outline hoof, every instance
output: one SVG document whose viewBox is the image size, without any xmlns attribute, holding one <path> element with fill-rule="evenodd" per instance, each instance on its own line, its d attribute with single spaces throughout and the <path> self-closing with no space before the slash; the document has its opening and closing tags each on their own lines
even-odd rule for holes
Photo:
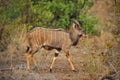
<svg viewBox="0 0 120 80">
<path fill-rule="evenodd" d="M 26 70 L 29 71 L 31 70 L 27 68 Z"/>
<path fill-rule="evenodd" d="M 77 70 L 72 70 L 73 72 L 77 72 Z"/>
<path fill-rule="evenodd" d="M 50 72 L 52 72 L 52 69 L 50 69 Z"/>
<path fill-rule="evenodd" d="M 26 71 L 30 72 L 32 70 L 30 69 L 26 69 Z"/>
<path fill-rule="evenodd" d="M 40 69 L 36 66 L 32 69 L 34 70 L 38 70 Z"/>
</svg>

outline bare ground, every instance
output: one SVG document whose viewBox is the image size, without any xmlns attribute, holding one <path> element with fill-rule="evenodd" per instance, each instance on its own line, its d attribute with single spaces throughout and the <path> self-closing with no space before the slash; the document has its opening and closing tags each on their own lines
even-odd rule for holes
<svg viewBox="0 0 120 80">
<path fill-rule="evenodd" d="M 101 72 L 96 73 L 97 71 L 98 70 L 102 68 L 103 67 L 99 67 L 95 72 L 91 73 L 88 72 L 88 69 L 86 69 L 86 66 L 88 66 L 90 60 L 87 59 L 90 59 L 88 54 L 84 52 L 80 52 L 80 49 L 76 48 L 72 48 L 71 50 L 71 54 L 73 58 L 73 61 L 75 65 L 77 71 L 75 72 L 72 71 L 70 66 L 66 58 L 64 53 L 62 51 L 60 54 L 57 59 L 55 63 L 55 65 L 52 72 L 49 71 L 49 67 L 52 61 L 52 59 L 54 55 L 53 51 L 45 53 L 47 52 L 43 50 L 42 50 L 39 52 L 35 54 L 35 55 L 37 59 L 39 64 L 37 68 L 36 69 L 32 62 L 31 63 L 31 70 L 26 70 L 26 65 L 25 56 L 20 54 L 15 55 L 17 56 L 12 56 L 12 61 L 10 57 L 6 58 L 6 60 L 4 61 L 1 60 L 0 65 L 0 80 L 100 80 L 100 78 L 105 74 Z M 90 68 L 90 69 L 94 71 L 94 69 Z M 115 80 L 119 80 L 118 78 Z M 96 76 L 97 74 L 97 78 Z M 99 62 L 98 63 L 99 65 Z"/>
<path fill-rule="evenodd" d="M 52 61 L 52 59 L 54 55 L 54 51 L 45 53 L 42 52 L 47 52 L 43 50 L 35 54 L 36 58 L 37 56 L 38 64 L 39 62 L 38 68 L 34 68 L 34 66 L 31 61 L 31 70 L 29 71 L 26 70 L 26 64 L 25 57 L 23 54 L 20 58 L 17 54 L 18 58 L 13 58 L 11 63 L 11 60 L 1 61 L 0 64 L 1 62 L 0 69 L 1 69 L 0 74 L 0 80 L 91 80 L 90 77 L 91 76 L 87 73 L 85 73 L 85 71 L 83 67 L 84 63 L 83 65 L 82 59 L 84 56 L 83 54 L 81 57 L 81 53 L 73 51 L 75 52 L 72 55 L 75 66 L 77 71 L 75 72 L 72 71 L 70 66 L 64 53 L 63 52 L 59 54 L 57 61 L 56 59 L 55 65 L 52 72 L 49 71 L 49 67 Z M 10 59 L 9 57 L 8 59 Z"/>
<path fill-rule="evenodd" d="M 117 76 L 113 76 L 114 80 L 120 80 L 120 71 L 119 73 L 120 67 L 120 49 L 119 43 L 120 41 L 120 37 L 119 37 L 115 40 L 111 34 L 109 33 L 105 33 L 104 31 L 104 34 L 101 33 L 102 36 L 98 37 L 94 36 L 89 38 L 85 38 L 81 39 L 76 47 L 71 47 L 70 52 L 71 56 L 72 56 L 75 67 L 76 68 L 76 72 L 73 72 L 68 62 L 64 52 L 61 52 L 58 57 L 56 61 L 52 72 L 49 71 L 49 67 L 51 63 L 54 56 L 54 50 L 50 51 L 47 51 L 43 49 L 36 53 L 35 56 L 36 57 L 38 61 L 38 64 L 37 69 L 34 65 L 32 61 L 31 62 L 31 70 L 26 70 L 26 60 L 24 51 L 16 48 L 10 47 L 9 48 L 8 50 L 4 52 L 0 52 L 0 80 L 100 80 L 103 76 L 111 74 L 111 73 L 116 75 Z"/>
</svg>

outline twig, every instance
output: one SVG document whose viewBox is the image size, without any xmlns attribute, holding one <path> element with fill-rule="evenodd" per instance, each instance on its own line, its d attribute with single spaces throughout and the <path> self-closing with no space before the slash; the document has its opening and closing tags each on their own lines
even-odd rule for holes
<svg viewBox="0 0 120 80">
<path fill-rule="evenodd" d="M 0 71 L 2 71 L 13 70 L 13 68 L 2 68 L 4 69 L 0 69 Z"/>
</svg>

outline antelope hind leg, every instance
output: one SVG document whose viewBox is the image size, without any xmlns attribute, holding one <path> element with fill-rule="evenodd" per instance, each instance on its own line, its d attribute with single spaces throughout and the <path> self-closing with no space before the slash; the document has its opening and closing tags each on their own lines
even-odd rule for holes
<svg viewBox="0 0 120 80">
<path fill-rule="evenodd" d="M 37 61 L 35 57 L 33 56 L 32 55 L 32 59 L 35 66 L 37 67 Z"/>
<path fill-rule="evenodd" d="M 35 57 L 33 56 L 32 55 L 32 60 L 35 66 L 35 68 L 33 69 L 37 70 L 35 69 L 39 70 L 38 65 L 38 63 Z"/>
<path fill-rule="evenodd" d="M 31 54 L 27 53 L 26 56 L 27 68 L 28 71 L 30 68 L 30 60 Z"/>
</svg>

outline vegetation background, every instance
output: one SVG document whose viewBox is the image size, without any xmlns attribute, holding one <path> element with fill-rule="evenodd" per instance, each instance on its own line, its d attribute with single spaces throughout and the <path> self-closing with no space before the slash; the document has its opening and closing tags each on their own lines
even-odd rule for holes
<svg viewBox="0 0 120 80">
<path fill-rule="evenodd" d="M 107 76 L 107 77 L 111 77 L 118 80 L 120 79 L 120 49 L 119 51 L 120 45 L 120 1 L 118 0 L 0 0 L 0 65 L 0 79 L 5 80 L 9 79 L 14 80 L 18 79 L 29 80 L 30 74 L 31 73 L 33 73 L 32 77 L 33 76 L 37 75 L 37 78 L 34 77 L 30 80 L 40 80 L 38 79 L 44 80 L 48 79 L 53 80 L 87 80 L 97 80 Z M 50 74 L 46 74 L 48 73 L 46 69 L 47 65 L 52 62 L 50 62 L 49 58 L 50 60 L 52 56 L 53 55 L 47 54 L 48 52 L 42 51 L 37 60 L 41 60 L 40 65 L 42 61 L 44 64 L 45 70 L 34 72 L 29 72 L 24 70 L 25 66 L 25 50 L 23 42 L 24 37 L 26 33 L 35 27 L 40 27 L 58 29 L 63 29 L 68 30 L 72 19 L 75 19 L 81 23 L 82 23 L 82 27 L 84 31 L 88 35 L 87 38 L 84 38 L 80 39 L 80 43 L 78 44 L 77 49 L 71 49 L 71 53 L 73 56 L 74 61 L 79 71 L 76 74 L 72 73 L 68 73 L 71 71 L 65 71 L 63 68 L 63 72 L 60 70 L 57 71 L 60 72 L 60 77 L 57 77 L 58 72 L 54 72 L 54 77 Z M 49 56 L 47 62 L 43 61 L 46 57 L 44 56 Z M 61 66 L 61 64 L 56 64 L 56 69 L 57 67 L 60 69 L 58 66 Z M 27 75 L 27 78 L 21 78 L 25 76 L 26 77 Z M 46 75 L 42 78 L 40 78 L 44 75 Z M 46 54 L 42 54 L 45 52 Z M 64 66 L 65 67 L 68 65 Z M 39 74 L 42 73 L 44 74 Z M 17 76 L 20 75 L 19 77 Z M 64 77 L 62 76 L 65 75 Z"/>
</svg>

